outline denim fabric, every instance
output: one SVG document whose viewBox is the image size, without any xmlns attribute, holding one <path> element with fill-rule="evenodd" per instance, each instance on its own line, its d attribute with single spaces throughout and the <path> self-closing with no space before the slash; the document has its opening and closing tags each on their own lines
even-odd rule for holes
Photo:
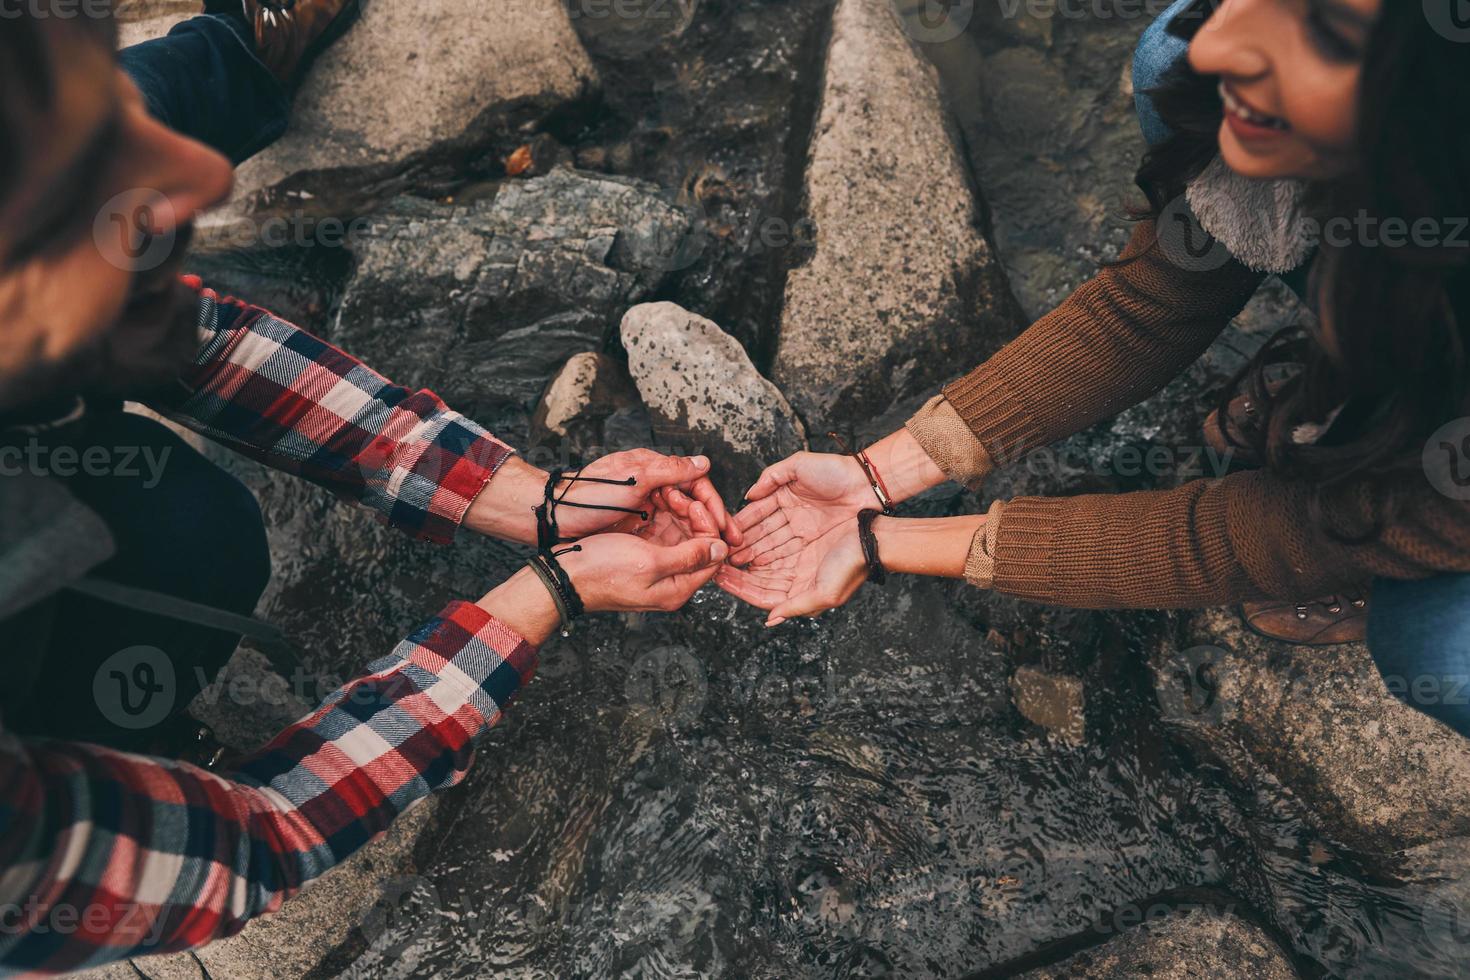
<svg viewBox="0 0 1470 980">
<path fill-rule="evenodd" d="M 1157 87 L 1167 70 L 1188 51 L 1188 43 L 1167 33 L 1167 27 L 1175 16 L 1188 6 L 1194 0 L 1177 0 L 1149 25 L 1143 34 L 1135 50 L 1132 74 L 1136 112 L 1145 139 L 1150 146 L 1155 146 L 1167 140 L 1171 132 L 1158 113 L 1147 90 Z"/>
<path fill-rule="evenodd" d="M 68 490 L 103 520 L 116 543 L 116 555 L 90 572 L 94 577 L 173 596 L 243 615 L 251 615 L 270 578 L 270 556 L 259 506 L 249 490 L 158 422 L 133 414 L 106 411 L 89 420 L 79 436 L 65 431 L 45 442 L 72 446 L 79 456 L 90 446 L 133 453 L 128 469 L 93 476 L 81 472 L 64 480 Z M 116 605 L 66 590 L 0 623 L 0 633 L 10 641 L 0 652 L 0 667 L 9 681 L 0 691 L 0 706 L 6 729 L 27 735 L 89 741 L 129 750 L 144 750 L 153 732 L 122 729 L 101 710 L 93 692 L 94 675 L 111 655 L 135 645 L 163 650 L 176 667 L 174 708 L 180 711 L 229 661 L 240 638 L 235 634 Z"/>
<path fill-rule="evenodd" d="M 166 36 L 128 47 L 119 53 L 119 62 L 138 86 L 151 113 L 174 130 L 215 148 L 238 164 L 263 149 L 285 132 L 291 104 L 286 90 L 255 56 L 252 29 L 240 15 L 206 14 L 178 23 Z"/>
<path fill-rule="evenodd" d="M 1470 574 L 1444 574 L 1420 581 L 1375 580 L 1371 601 L 1368 635 L 1369 649 L 1390 690 L 1406 703 L 1438 719 L 1461 734 L 1470 737 Z"/>
</svg>

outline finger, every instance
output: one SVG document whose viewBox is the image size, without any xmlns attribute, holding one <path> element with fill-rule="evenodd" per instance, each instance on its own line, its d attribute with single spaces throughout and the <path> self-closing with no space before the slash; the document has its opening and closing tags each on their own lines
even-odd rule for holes
<svg viewBox="0 0 1470 980">
<path fill-rule="evenodd" d="M 786 591 L 765 586 L 729 566 L 720 569 L 715 577 L 716 584 L 723 590 L 741 600 L 764 610 L 772 609 L 786 599 L 787 595 Z"/>
<path fill-rule="evenodd" d="M 690 484 L 709 474 L 710 462 L 707 456 L 700 455 L 691 457 L 673 456 L 656 456 L 644 466 L 642 486 L 646 489 L 668 486 Z"/>
<path fill-rule="evenodd" d="M 656 491 L 657 497 L 669 510 L 682 519 L 688 519 L 690 506 L 694 503 L 693 499 L 675 487 L 666 487 Z"/>
<path fill-rule="evenodd" d="M 689 523 L 695 534 L 719 537 L 719 526 L 704 504 L 698 501 L 693 501 L 688 508 Z"/>
<path fill-rule="evenodd" d="M 761 543 L 769 548 L 756 556 L 748 565 L 752 570 L 766 567 L 797 554 L 806 546 L 806 541 L 792 534 L 788 540 L 782 541 L 777 540 L 783 532 L 779 531 Z"/>
<path fill-rule="evenodd" d="M 742 531 L 747 532 L 762 520 L 781 508 L 779 502 L 776 497 L 769 497 L 749 504 L 735 515 L 735 523 Z"/>
<path fill-rule="evenodd" d="M 752 501 L 764 499 L 781 486 L 795 479 L 795 468 L 796 454 L 766 468 L 757 480 L 745 494 L 745 499 Z"/>
<path fill-rule="evenodd" d="M 791 597 L 771 609 L 766 624 L 769 628 L 794 617 L 811 616 L 834 607 L 830 598 L 815 589 L 794 597 Z"/>
<path fill-rule="evenodd" d="M 705 506 L 716 520 L 720 531 L 724 533 L 733 528 L 733 523 L 722 498 L 711 481 L 706 477 L 694 482 L 690 490 L 693 496 Z M 742 537 L 737 528 L 734 532 L 734 541 L 727 534 L 727 542 L 734 548 L 742 542 Z"/>
<path fill-rule="evenodd" d="M 699 537 L 672 546 L 659 549 L 655 564 L 656 577 L 660 580 L 681 574 L 697 572 L 723 561 L 728 554 L 728 547 L 722 540 Z"/>
</svg>

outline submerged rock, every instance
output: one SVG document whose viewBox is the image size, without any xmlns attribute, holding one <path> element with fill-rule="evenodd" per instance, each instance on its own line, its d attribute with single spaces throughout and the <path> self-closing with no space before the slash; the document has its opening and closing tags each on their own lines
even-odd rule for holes
<svg viewBox="0 0 1470 980">
<path fill-rule="evenodd" d="M 432 388 L 462 411 L 483 411 L 506 405 L 528 412 L 552 375 L 574 354 L 601 349 L 627 305 L 646 297 L 665 277 L 669 258 L 689 228 L 688 214 L 666 202 L 653 186 L 627 179 L 558 169 L 546 176 L 504 185 L 493 201 L 450 207 L 407 197 L 397 199 L 377 215 L 355 246 L 359 265 L 346 289 L 332 339 L 400 383 Z"/>
<path fill-rule="evenodd" d="M 1083 743 L 1086 734 L 1085 693 L 1082 681 L 1074 677 L 1050 674 L 1028 666 L 1022 666 L 1011 676 L 1010 687 L 1017 710 L 1028 720 L 1055 734 L 1066 742 Z"/>
<path fill-rule="evenodd" d="M 1367 854 L 1383 854 L 1451 837 L 1470 835 L 1470 741 L 1392 696 L 1363 644 L 1307 649 L 1267 640 L 1248 631 L 1230 610 L 1213 609 L 1187 615 L 1180 646 L 1159 650 L 1152 658 L 1163 716 L 1187 739 L 1220 761 L 1243 783 L 1252 784 L 1263 769 L 1304 801 L 1327 833 Z"/>
<path fill-rule="evenodd" d="M 629 370 L 654 419 L 655 434 L 665 451 L 703 452 L 711 457 L 715 481 L 726 494 L 738 497 L 764 467 L 806 447 L 805 430 L 782 393 L 756 371 L 741 345 L 712 322 L 669 302 L 636 306 L 623 317 L 621 331 L 629 356 Z"/>
<path fill-rule="evenodd" d="M 1139 925 L 1097 948 L 1080 952 L 1060 963 L 1019 975 L 1024 980 L 1055 980 L 1082 976 L 1098 980 L 1131 980 L 1140 976 L 1161 980 L 1193 980 L 1200 977 L 1249 977 L 1253 980 L 1295 980 L 1298 974 L 1275 941 L 1258 927 L 1228 914 L 1196 907 L 1164 914 L 1161 907 L 1158 914 L 1144 919 Z M 1141 916 L 1152 910 L 1138 910 Z"/>
<path fill-rule="evenodd" d="M 842 0 L 835 13 L 821 105 L 808 161 L 805 207 L 816 230 L 816 248 L 809 261 L 789 272 L 773 377 L 811 427 L 878 414 L 897 398 L 931 388 L 973 366 L 1014 334 L 1020 321 L 1016 305 L 980 231 L 976 198 L 940 95 L 936 72 L 909 43 L 885 0 Z"/>
</svg>

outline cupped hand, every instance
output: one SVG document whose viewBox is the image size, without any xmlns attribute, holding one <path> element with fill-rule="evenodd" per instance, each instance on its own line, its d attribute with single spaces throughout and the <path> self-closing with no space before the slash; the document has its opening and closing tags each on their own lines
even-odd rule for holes
<svg viewBox="0 0 1470 980">
<path fill-rule="evenodd" d="M 769 612 L 765 625 L 770 628 L 796 616 L 811 616 L 846 603 L 867 579 L 867 568 L 859 541 L 856 518 L 848 518 L 794 552 L 756 567 L 721 566 L 715 578 L 716 584 L 726 592 Z"/>
<path fill-rule="evenodd" d="M 767 468 L 745 496 L 751 503 L 734 516 L 733 522 L 743 536 L 743 546 L 735 546 L 731 564 L 759 568 L 795 555 L 839 525 L 854 518 L 859 511 L 879 505 L 861 465 L 850 456 L 801 452 Z"/>
<path fill-rule="evenodd" d="M 681 496 L 698 502 L 713 522 L 714 533 L 722 535 L 732 548 L 743 543 L 743 537 L 709 478 L 710 464 L 707 457 L 666 456 L 649 449 L 634 449 L 608 455 L 590 463 L 580 471 L 580 476 L 620 481 L 633 477 L 634 483 L 628 486 L 580 481 L 561 485 L 566 491 L 562 504 L 556 508 L 556 516 L 562 538 L 577 538 L 610 530 L 629 531 L 643 523 L 637 515 L 618 511 L 566 506 L 567 502 L 609 506 L 644 512 L 653 519 L 669 505 L 662 491 L 675 488 Z"/>
<path fill-rule="evenodd" d="M 727 543 L 716 537 L 697 535 L 687 537 L 678 520 L 666 520 L 656 536 L 672 543 L 649 539 L 651 532 L 636 534 L 611 532 L 589 536 L 576 542 L 580 550 L 559 552 L 559 560 L 588 612 L 674 611 L 684 606 L 696 591 L 712 579 L 729 553 Z"/>
</svg>

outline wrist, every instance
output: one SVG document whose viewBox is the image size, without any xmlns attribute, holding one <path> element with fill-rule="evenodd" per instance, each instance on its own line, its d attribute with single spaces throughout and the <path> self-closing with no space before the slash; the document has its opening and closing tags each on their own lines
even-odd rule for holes
<svg viewBox="0 0 1470 980">
<path fill-rule="evenodd" d="M 946 481 L 946 475 L 907 429 L 900 429 L 867 448 L 869 459 L 882 480 L 894 503 L 901 502 Z"/>
<path fill-rule="evenodd" d="M 985 515 L 966 515 L 962 517 L 923 519 L 880 516 L 874 520 L 872 527 L 884 567 L 889 572 L 956 578 L 963 577 L 974 533 L 985 523 Z"/>
<path fill-rule="evenodd" d="M 531 569 L 523 567 L 503 583 L 481 598 L 476 604 L 536 647 L 542 645 L 560 627 L 560 619 L 555 603 L 547 589 Z"/>
<path fill-rule="evenodd" d="M 466 512 L 464 526 L 478 533 L 516 543 L 533 545 L 537 543 L 535 508 L 544 501 L 545 485 L 549 474 L 513 455 L 504 462 L 494 478 L 485 485 Z"/>
</svg>

